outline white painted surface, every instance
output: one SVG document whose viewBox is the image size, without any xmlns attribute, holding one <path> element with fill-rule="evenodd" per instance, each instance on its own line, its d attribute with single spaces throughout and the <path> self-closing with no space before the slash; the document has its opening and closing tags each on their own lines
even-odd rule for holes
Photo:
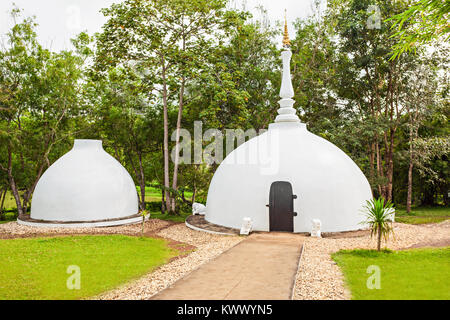
<svg viewBox="0 0 450 320">
<path fill-rule="evenodd" d="M 49 221 L 78 222 L 124 218 L 138 213 L 138 199 L 135 185 L 130 175 L 120 163 L 102 149 L 102 141 L 96 140 L 75 140 L 73 149 L 55 162 L 43 175 L 37 185 L 32 199 L 31 214 L 32 219 Z"/>
<path fill-rule="evenodd" d="M 289 122 L 293 122 L 300 123 L 300 121 L 293 106 L 295 102 L 292 98 L 294 95 L 290 71 L 290 64 L 292 53 L 289 48 L 286 48 L 281 52 L 283 65 L 282 77 L 282 81 L 280 91 L 280 97 L 283 98 L 279 101 L 280 107 L 278 110 L 278 115 L 275 120 L 276 123 Z"/>
<path fill-rule="evenodd" d="M 109 227 L 114 226 L 135 224 L 142 223 L 142 217 L 134 217 L 132 218 L 109 221 L 92 222 L 74 223 L 68 223 L 60 224 L 40 222 L 28 221 L 24 221 L 17 219 L 18 224 L 28 226 L 34 227 L 55 228 L 84 228 Z"/>
<path fill-rule="evenodd" d="M 282 98 L 275 123 L 271 124 L 267 132 L 244 143 L 228 155 L 216 171 L 209 187 L 205 219 L 209 222 L 227 227 L 239 229 L 244 217 L 252 219 L 254 231 L 270 231 L 269 210 L 266 206 L 269 202 L 269 195 L 271 184 L 277 181 L 286 181 L 292 184 L 294 194 L 298 196 L 294 201 L 294 212 L 299 213 L 294 218 L 294 232 L 311 232 L 311 219 L 321 219 L 321 232 L 335 232 L 361 229 L 364 217 L 361 211 L 367 200 L 372 198 L 371 188 L 365 176 L 356 164 L 341 150 L 331 143 L 309 132 L 304 124 L 300 122 L 293 107 L 293 91 L 289 65 L 292 54 L 289 48 L 282 50 L 283 72 L 280 94 Z"/>
<path fill-rule="evenodd" d="M 316 237 L 320 238 L 321 236 L 321 221 L 318 219 L 313 219 L 311 223 L 312 223 L 311 237 Z"/>
<path fill-rule="evenodd" d="M 195 215 L 205 215 L 206 211 L 206 206 L 200 203 L 193 203 L 192 208 L 192 213 Z"/>
<path fill-rule="evenodd" d="M 395 222 L 395 217 L 396 211 L 395 213 L 395 208 L 391 208 L 386 210 L 388 211 L 387 214 L 389 218 L 388 218 L 391 222 Z"/>
<path fill-rule="evenodd" d="M 240 235 L 249 235 L 249 234 L 252 230 L 252 222 L 251 218 L 247 217 L 246 216 L 243 220 L 242 225 L 240 231 Z"/>
<path fill-rule="evenodd" d="M 370 185 L 359 167 L 342 151 L 331 143 L 309 132 L 304 125 L 295 123 L 270 124 L 269 131 L 248 141 L 229 154 L 217 170 L 210 184 L 207 202 L 206 220 L 212 223 L 239 229 L 244 217 L 251 217 L 254 231 L 269 231 L 269 210 L 266 206 L 269 202 L 269 193 L 271 184 L 276 181 L 286 181 L 292 184 L 294 194 L 299 196 L 294 201 L 294 211 L 299 214 L 294 219 L 294 232 L 311 232 L 311 219 L 320 219 L 322 223 L 322 232 L 333 232 L 362 229 L 360 223 L 364 218 L 361 211 L 366 201 L 372 198 Z"/>
</svg>

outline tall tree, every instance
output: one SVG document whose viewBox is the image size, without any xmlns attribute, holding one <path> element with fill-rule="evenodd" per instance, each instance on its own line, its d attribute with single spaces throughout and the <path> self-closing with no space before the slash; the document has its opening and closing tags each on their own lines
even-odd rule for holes
<svg viewBox="0 0 450 320">
<path fill-rule="evenodd" d="M 172 185 L 170 185 L 169 144 L 169 110 L 172 101 L 176 101 L 178 112 L 176 124 L 176 148 L 178 148 L 179 134 L 185 102 L 185 89 L 188 82 L 196 76 L 196 71 L 201 67 L 206 49 L 222 38 L 224 29 L 235 19 L 235 14 L 226 10 L 226 0 L 153 0 L 149 1 L 137 0 L 127 0 L 122 3 L 114 5 L 102 11 L 109 19 L 105 25 L 102 34 L 98 37 L 99 51 L 98 60 L 99 64 L 123 63 L 134 61 L 152 70 L 158 85 L 154 87 L 159 93 L 162 101 L 163 109 L 164 144 L 163 150 L 164 156 L 164 179 L 166 206 L 169 211 L 175 211 L 175 202 L 169 191 L 177 188 L 178 166 L 177 158 L 174 162 Z"/>
<path fill-rule="evenodd" d="M 6 161 L 0 164 L 0 169 L 6 173 L 10 189 L 16 202 L 19 217 L 23 217 L 26 213 L 35 187 L 45 168 L 50 165 L 53 156 L 52 152 L 69 128 L 69 118 L 77 113 L 78 109 L 77 103 L 80 86 L 79 82 L 81 75 L 79 58 L 68 52 L 63 52 L 56 54 L 42 48 L 37 41 L 34 29 L 36 25 L 32 19 L 25 19 L 19 23 L 20 9 L 14 9 L 12 13 L 15 23 L 8 35 L 8 45 L 0 51 L 0 141 L 0 152 L 6 155 Z"/>
<path fill-rule="evenodd" d="M 159 113 L 154 107 L 153 101 L 148 101 L 143 93 L 143 89 L 140 80 L 132 70 L 126 70 L 119 68 L 112 68 L 104 78 L 97 77 L 90 83 L 92 92 L 95 97 L 94 107 L 95 122 L 100 134 L 104 136 L 106 148 L 110 149 L 117 160 L 128 166 L 140 190 L 139 194 L 141 211 L 146 209 L 145 190 L 148 179 L 146 172 L 146 162 L 149 153 L 158 151 L 158 136 L 160 132 L 157 125 Z"/>
<path fill-rule="evenodd" d="M 372 183 L 376 185 L 377 193 L 387 200 L 392 200 L 394 168 L 394 157 L 396 145 L 396 136 L 403 120 L 403 114 L 407 112 L 406 107 L 400 100 L 401 95 L 408 91 L 407 85 L 410 75 L 407 71 L 415 69 L 420 62 L 415 55 L 407 55 L 395 60 L 390 60 L 390 50 L 396 42 L 390 23 L 384 22 L 378 25 L 371 22 L 373 12 L 369 9 L 375 5 L 379 13 L 377 18 L 381 21 L 387 17 L 393 16 L 397 12 L 401 12 L 402 8 L 400 4 L 382 0 L 373 0 L 355 1 L 333 1 L 331 6 L 330 17 L 336 24 L 338 47 L 340 54 L 337 62 L 339 83 L 335 89 L 339 97 L 345 99 L 346 107 L 353 115 L 353 126 L 347 127 L 362 138 L 358 143 L 365 147 L 369 162 L 369 176 Z"/>
</svg>

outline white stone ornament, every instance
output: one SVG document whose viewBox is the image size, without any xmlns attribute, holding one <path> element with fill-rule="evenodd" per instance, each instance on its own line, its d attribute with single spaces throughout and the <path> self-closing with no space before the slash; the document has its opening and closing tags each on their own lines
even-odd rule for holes
<svg viewBox="0 0 450 320">
<path fill-rule="evenodd" d="M 395 215 L 396 213 L 394 208 L 389 208 L 391 209 L 386 209 L 388 210 L 387 214 L 389 218 L 388 218 L 391 222 L 395 222 Z"/>
<path fill-rule="evenodd" d="M 31 219 L 42 220 L 42 223 L 31 225 L 46 226 L 44 222 L 62 222 L 58 227 L 106 226 L 141 222 L 142 217 L 138 216 L 138 198 L 136 188 L 132 178 L 122 165 L 102 148 L 102 140 L 75 140 L 72 150 L 65 154 L 44 172 L 37 185 L 33 195 L 31 207 Z M 19 223 L 29 225 L 29 221 L 19 221 Z"/>
<path fill-rule="evenodd" d="M 283 61 L 283 73 L 278 114 L 274 123 L 270 124 L 268 131 L 244 143 L 228 155 L 215 172 L 209 187 L 205 218 L 208 222 L 231 228 L 240 229 L 244 218 L 250 218 L 254 231 L 271 231 L 270 212 L 277 212 L 269 209 L 265 206 L 270 203 L 269 192 L 272 184 L 278 181 L 290 183 L 298 198 L 294 202 L 294 210 L 302 213 L 292 217 L 293 232 L 311 232 L 311 219 L 321 220 L 321 232 L 340 232 L 360 229 L 363 218 L 361 211 L 367 200 L 373 199 L 371 189 L 368 181 L 358 166 L 340 149 L 328 141 L 309 132 L 305 124 L 301 123 L 294 108 L 293 91 L 289 65 L 292 54 L 289 48 L 289 40 L 286 32 L 284 49 L 281 54 Z"/>
<path fill-rule="evenodd" d="M 200 203 L 193 203 L 192 207 L 192 211 L 193 215 L 205 215 L 206 211 L 206 206 Z"/>
<path fill-rule="evenodd" d="M 245 217 L 242 222 L 241 230 L 240 231 L 240 235 L 249 235 L 252 230 L 252 222 L 251 218 L 247 217 Z"/>
<path fill-rule="evenodd" d="M 311 237 L 316 237 L 320 238 L 321 236 L 321 221 L 318 219 L 314 219 L 313 218 L 312 223 Z"/>
</svg>

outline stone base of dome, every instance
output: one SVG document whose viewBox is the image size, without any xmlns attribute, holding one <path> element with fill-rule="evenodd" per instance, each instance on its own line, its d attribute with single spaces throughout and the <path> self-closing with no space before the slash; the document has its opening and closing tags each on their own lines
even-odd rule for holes
<svg viewBox="0 0 450 320">
<path fill-rule="evenodd" d="M 142 216 L 137 214 L 135 215 L 129 216 L 117 219 L 100 220 L 86 221 L 54 221 L 38 220 L 30 218 L 21 219 L 17 219 L 18 224 L 28 226 L 34 227 L 57 228 L 85 228 L 104 227 L 108 227 L 124 225 L 135 224 L 142 222 Z"/>
<path fill-rule="evenodd" d="M 205 217 L 202 215 L 192 215 L 186 218 L 185 224 L 189 228 L 198 231 L 207 232 L 207 233 L 223 235 L 239 235 L 240 231 L 241 230 L 221 226 L 219 225 L 213 224 L 205 220 Z"/>
</svg>

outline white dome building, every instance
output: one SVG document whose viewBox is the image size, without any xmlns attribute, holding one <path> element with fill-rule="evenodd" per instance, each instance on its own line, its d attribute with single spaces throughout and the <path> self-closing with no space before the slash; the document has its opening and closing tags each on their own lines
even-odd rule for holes
<svg viewBox="0 0 450 320">
<path fill-rule="evenodd" d="M 142 219 L 138 214 L 138 198 L 135 185 L 130 175 L 122 165 L 102 149 L 102 141 L 96 140 L 75 140 L 73 149 L 59 159 L 47 169 L 40 179 L 33 194 L 30 219 L 17 221 L 21 224 L 35 226 L 65 227 L 108 226 L 136 223 Z"/>
<path fill-rule="evenodd" d="M 294 93 L 291 80 L 290 69 L 291 54 L 286 26 L 283 53 L 283 75 L 280 96 L 280 108 L 275 123 L 271 124 L 268 131 L 244 143 L 227 156 L 215 173 L 209 188 L 205 218 L 207 222 L 226 227 L 239 229 L 246 217 L 251 218 L 254 231 L 263 231 L 311 232 L 313 218 L 321 220 L 321 232 L 336 232 L 362 229 L 361 222 L 364 218 L 361 211 L 366 201 L 372 198 L 371 188 L 366 178 L 358 166 L 341 150 L 331 143 L 309 132 L 305 124 L 301 123 L 294 108 Z"/>
</svg>

